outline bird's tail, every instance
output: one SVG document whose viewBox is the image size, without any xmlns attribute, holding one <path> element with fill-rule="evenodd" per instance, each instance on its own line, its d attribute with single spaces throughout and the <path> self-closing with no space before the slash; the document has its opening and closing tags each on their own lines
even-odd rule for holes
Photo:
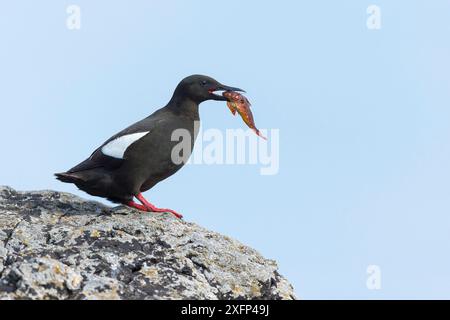
<svg viewBox="0 0 450 320">
<path fill-rule="evenodd" d="M 83 179 L 79 176 L 75 174 L 77 173 L 71 173 L 66 172 L 62 173 L 55 173 L 55 176 L 59 181 L 67 183 L 72 183 L 83 182 Z"/>
</svg>

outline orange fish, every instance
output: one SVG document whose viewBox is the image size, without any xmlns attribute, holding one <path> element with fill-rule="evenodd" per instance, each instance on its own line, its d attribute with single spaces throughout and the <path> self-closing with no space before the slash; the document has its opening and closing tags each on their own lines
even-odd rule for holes
<svg viewBox="0 0 450 320">
<path fill-rule="evenodd" d="M 241 117 L 246 124 L 259 136 L 267 141 L 267 138 L 263 136 L 260 132 L 256 127 L 252 113 L 250 107 L 251 105 L 247 98 L 239 93 L 231 91 L 227 91 L 222 94 L 228 99 L 227 104 L 228 107 L 234 116 L 238 112 Z"/>
</svg>

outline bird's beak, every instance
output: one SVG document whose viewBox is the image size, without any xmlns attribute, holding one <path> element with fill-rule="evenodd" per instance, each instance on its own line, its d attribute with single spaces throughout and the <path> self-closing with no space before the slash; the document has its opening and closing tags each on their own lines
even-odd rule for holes
<svg viewBox="0 0 450 320">
<path fill-rule="evenodd" d="M 209 92 L 211 94 L 211 98 L 212 100 L 221 101 L 228 101 L 228 99 L 224 97 L 220 94 L 216 94 L 216 92 L 220 91 L 224 92 L 228 91 L 241 92 L 245 93 L 246 92 L 242 89 L 224 85 L 220 84 L 210 89 Z"/>
</svg>

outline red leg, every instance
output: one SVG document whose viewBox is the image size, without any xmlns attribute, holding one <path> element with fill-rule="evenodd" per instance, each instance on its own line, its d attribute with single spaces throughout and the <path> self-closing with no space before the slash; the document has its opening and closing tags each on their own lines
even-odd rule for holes
<svg viewBox="0 0 450 320">
<path fill-rule="evenodd" d="M 149 212 L 147 211 L 149 211 L 147 207 L 143 205 L 138 204 L 133 201 L 130 201 L 126 203 L 127 206 L 137 209 L 141 211 Z"/>
<path fill-rule="evenodd" d="M 136 197 L 147 209 L 153 212 L 167 212 L 171 213 L 178 218 L 181 219 L 183 216 L 175 211 L 170 209 L 166 209 L 158 208 L 146 200 L 140 192 Z"/>
</svg>

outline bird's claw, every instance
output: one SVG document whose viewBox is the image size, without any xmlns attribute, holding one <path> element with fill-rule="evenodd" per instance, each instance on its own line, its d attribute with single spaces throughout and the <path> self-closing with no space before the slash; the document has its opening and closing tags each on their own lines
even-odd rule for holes
<svg viewBox="0 0 450 320">
<path fill-rule="evenodd" d="M 182 220 L 183 216 L 175 211 L 170 209 L 164 209 L 158 208 L 154 206 L 147 202 L 143 204 L 138 204 L 133 201 L 131 201 L 125 204 L 130 207 L 131 207 L 143 212 L 147 212 L 166 213 L 170 213 L 176 217 L 177 218 Z"/>
</svg>

